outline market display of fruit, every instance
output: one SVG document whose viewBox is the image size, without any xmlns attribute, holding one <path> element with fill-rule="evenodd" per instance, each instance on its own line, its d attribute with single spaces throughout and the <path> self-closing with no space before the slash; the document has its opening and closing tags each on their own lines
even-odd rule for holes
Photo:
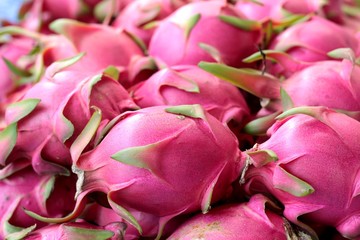
<svg viewBox="0 0 360 240">
<path fill-rule="evenodd" d="M 0 240 L 69 240 L 90 239 L 105 240 L 160 239 L 183 240 L 310 240 L 360 239 L 360 1 L 353 0 L 101 0 L 27 0 L 20 8 L 17 22 L 2 21 L 0 32 L 0 176 Z"/>
</svg>

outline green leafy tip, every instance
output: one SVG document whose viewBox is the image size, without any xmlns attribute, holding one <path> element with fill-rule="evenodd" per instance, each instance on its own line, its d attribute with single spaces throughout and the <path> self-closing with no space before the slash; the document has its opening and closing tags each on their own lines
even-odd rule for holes
<svg viewBox="0 0 360 240">
<path fill-rule="evenodd" d="M 216 62 L 220 63 L 224 62 L 222 60 L 221 53 L 214 47 L 208 44 L 202 43 L 200 43 L 198 44 L 201 49 L 202 49 L 212 57 Z"/>
<path fill-rule="evenodd" d="M 31 113 L 36 107 L 40 102 L 40 99 L 26 99 L 21 101 L 12 104 L 7 107 L 5 115 L 8 122 L 13 123 L 17 122 L 25 117 Z"/>
<path fill-rule="evenodd" d="M 294 104 L 289 94 L 281 87 L 280 90 L 281 99 L 283 110 L 284 111 L 288 110 L 294 107 Z"/>
<path fill-rule="evenodd" d="M 50 65 L 47 71 L 49 72 L 49 76 L 52 77 L 57 73 L 66 68 L 74 64 L 80 60 L 85 54 L 84 52 L 78 54 L 73 57 L 57 61 Z"/>
<path fill-rule="evenodd" d="M 242 60 L 246 63 L 251 63 L 256 61 L 263 60 L 264 56 L 262 55 L 265 55 L 266 59 L 274 61 L 277 61 L 280 55 L 285 57 L 289 56 L 290 57 L 288 54 L 282 51 L 276 50 L 263 50 L 260 52 L 261 51 L 256 52 Z"/>
<path fill-rule="evenodd" d="M 165 109 L 166 112 L 180 115 L 195 118 L 199 118 L 205 120 L 206 120 L 205 112 L 203 108 L 199 104 L 196 104 L 192 105 L 181 105 L 177 106 L 169 107 Z"/>
<path fill-rule="evenodd" d="M 355 63 L 356 57 L 354 51 L 350 48 L 340 48 L 333 50 L 327 53 L 328 56 L 337 59 L 345 59 L 349 60 L 354 63 Z"/>
<path fill-rule="evenodd" d="M 8 26 L 0 28 L 0 35 L 8 34 L 11 35 L 18 35 L 28 37 L 36 40 L 40 40 L 43 38 L 42 35 L 36 32 L 30 31 L 24 28 L 16 26 Z"/>
<path fill-rule="evenodd" d="M 260 71 L 254 69 L 248 68 L 240 68 L 240 69 L 228 66 L 223 64 L 207 62 L 200 62 L 198 65 L 200 68 L 242 89 L 260 98 L 279 99 L 281 82 L 276 78 L 269 74 L 264 74 Z"/>
<path fill-rule="evenodd" d="M 55 182 L 56 178 L 55 176 L 51 176 L 49 180 L 45 182 L 42 189 L 43 190 L 43 194 L 44 204 L 46 201 L 50 196 L 54 189 Z"/>
<path fill-rule="evenodd" d="M 139 223 L 133 215 L 127 210 L 121 206 L 116 203 L 108 196 L 108 201 L 113 210 L 118 214 L 125 220 L 128 222 L 137 229 L 140 234 L 141 236 L 143 232 L 143 231 L 140 224 Z"/>
<path fill-rule="evenodd" d="M 17 66 L 9 60 L 4 57 L 3 58 L 2 56 L 3 60 L 10 71 L 14 74 L 20 77 L 30 77 L 32 74 L 28 71 Z"/>
<path fill-rule="evenodd" d="M 261 24 L 259 22 L 251 20 L 243 19 L 238 17 L 225 15 L 220 15 L 219 18 L 222 21 L 229 24 L 242 30 L 249 31 L 259 30 L 261 28 Z"/>
<path fill-rule="evenodd" d="M 156 143 L 147 145 L 143 146 L 133 147 L 126 148 L 112 155 L 111 158 L 122 163 L 141 168 L 147 169 L 151 171 L 151 168 L 147 162 L 142 159 L 143 157 L 143 153 L 150 149 L 154 147 L 156 147 Z"/>
<path fill-rule="evenodd" d="M 258 167 L 263 166 L 270 162 L 273 162 L 278 160 L 278 158 L 277 154 L 273 151 L 269 149 L 263 149 L 265 150 L 249 151 L 245 153 L 248 155 L 249 155 L 251 160 L 255 167 Z"/>
<path fill-rule="evenodd" d="M 108 76 L 113 79 L 116 80 L 118 80 L 120 75 L 120 71 L 114 66 L 109 66 L 103 71 L 104 75 Z"/>
<path fill-rule="evenodd" d="M 70 148 L 70 151 L 73 161 L 77 161 L 82 152 L 91 140 L 95 134 L 100 124 L 102 115 L 101 116 L 101 111 L 100 109 L 96 107 L 91 107 L 95 110 L 92 116 L 87 124 L 79 135 L 74 142 Z"/>
<path fill-rule="evenodd" d="M 49 28 L 56 33 L 61 34 L 65 36 L 67 36 L 67 28 L 70 26 L 86 26 L 86 24 L 79 22 L 75 20 L 63 18 L 62 19 L 58 19 L 50 23 Z"/>
<path fill-rule="evenodd" d="M 190 35 L 191 32 L 200 19 L 201 17 L 201 15 L 200 14 L 196 14 L 191 17 L 187 19 L 185 23 L 183 23 L 181 27 L 184 29 L 185 33 L 185 38 L 188 39 Z"/>
<path fill-rule="evenodd" d="M 282 190 L 289 193 L 294 196 L 299 197 L 304 197 L 309 195 L 313 193 L 315 190 L 311 185 L 297 177 L 291 174 L 284 169 L 279 166 L 278 166 L 275 171 L 273 179 L 275 188 Z"/>
<path fill-rule="evenodd" d="M 176 71 L 169 69 L 169 72 L 174 75 L 178 77 L 177 78 L 169 77 L 164 78 L 164 81 L 162 85 L 165 85 L 174 87 L 187 92 L 196 93 L 200 93 L 200 89 L 197 83 L 191 79 L 187 76 Z"/>
<path fill-rule="evenodd" d="M 284 112 L 275 118 L 278 120 L 281 119 L 298 114 L 304 114 L 315 118 L 321 121 L 323 118 L 323 114 L 327 111 L 331 111 L 331 110 L 325 107 L 319 106 L 300 106 L 302 107 L 298 107 L 292 108 Z"/>
<path fill-rule="evenodd" d="M 108 230 L 96 229 L 84 228 L 72 226 L 66 226 L 65 224 L 64 229 L 66 233 L 67 231 L 68 235 L 69 236 L 70 236 L 74 239 L 82 239 L 101 240 L 105 240 L 109 239 L 114 236 L 114 233 L 113 232 Z"/>
<path fill-rule="evenodd" d="M 17 140 L 17 125 L 16 123 L 12 123 L 0 132 L 0 163 L 1 165 L 5 165 L 6 160 L 8 156 L 9 156 L 15 145 Z"/>
<path fill-rule="evenodd" d="M 23 239 L 36 228 L 36 224 L 33 225 L 29 227 L 25 228 L 20 228 L 13 226 L 7 222 L 5 223 L 7 230 L 8 228 L 8 232 L 12 232 L 10 234 L 6 235 L 5 239 L 8 240 L 21 240 Z"/>
<path fill-rule="evenodd" d="M 139 48 L 143 51 L 144 55 L 148 55 L 148 50 L 146 45 L 143 40 L 136 35 L 130 32 L 126 31 L 124 31 L 135 43 L 136 44 L 137 44 Z"/>
<path fill-rule="evenodd" d="M 261 136 L 266 135 L 267 130 L 276 122 L 275 118 L 282 112 L 278 111 L 277 112 L 270 114 L 266 116 L 255 119 L 245 125 L 242 131 L 248 134 L 257 136 Z"/>
<path fill-rule="evenodd" d="M 216 176 L 209 185 L 207 189 L 204 194 L 203 198 L 201 202 L 201 209 L 203 214 L 205 214 L 210 211 L 211 207 L 211 204 L 214 190 L 217 183 L 221 174 L 222 174 L 226 166 L 226 164 L 224 164 Z"/>
</svg>

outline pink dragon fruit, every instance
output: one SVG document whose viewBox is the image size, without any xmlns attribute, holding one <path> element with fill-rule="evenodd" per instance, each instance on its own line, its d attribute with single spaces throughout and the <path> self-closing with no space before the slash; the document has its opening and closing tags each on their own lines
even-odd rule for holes
<svg viewBox="0 0 360 240">
<path fill-rule="evenodd" d="M 231 189 L 231 184 L 237 177 L 242 166 L 236 137 L 216 119 L 206 112 L 198 105 L 185 105 L 167 108 L 163 106 L 147 108 L 132 112 L 126 113 L 120 117 L 120 121 L 114 126 L 99 145 L 92 151 L 84 154 L 75 162 L 76 170 L 79 174 L 79 194 L 95 191 L 102 191 L 106 193 L 110 206 L 120 215 L 138 228 L 141 229 L 135 218 L 131 216 L 131 209 L 151 214 L 159 218 L 159 232 L 163 230 L 163 225 L 169 220 L 182 213 L 190 212 L 200 209 L 204 212 L 208 211 L 211 203 L 220 199 Z M 153 196 L 144 201 L 144 196 Z M 154 195 L 154 192 L 162 193 L 158 196 Z M 118 172 L 127 173 L 119 176 Z M 196 182 L 192 179 L 203 179 Z M 180 164 L 182 168 L 174 168 Z M 193 141 L 191 136 L 197 136 Z M 102 183 L 97 184 L 100 178 Z"/>
<path fill-rule="evenodd" d="M 182 105 L 171 107 L 162 106 L 146 108 L 120 115 L 117 122 L 106 135 L 96 148 L 81 155 L 79 159 L 74 161 L 73 171 L 77 173 L 79 178 L 78 183 L 77 204 L 74 212 L 65 218 L 59 219 L 49 219 L 43 218 L 33 213 L 27 212 L 32 216 L 43 221 L 60 222 L 67 221 L 79 215 L 84 207 L 85 197 L 90 193 L 99 192 L 97 200 L 102 203 L 107 202 L 113 210 L 142 233 L 142 227 L 132 213 L 134 211 L 152 215 L 160 220 L 152 223 L 157 230 L 159 238 L 165 225 L 168 221 L 181 214 L 201 210 L 206 213 L 212 203 L 226 197 L 232 189 L 231 184 L 239 175 L 244 164 L 235 135 L 214 117 L 203 110 L 200 105 Z M 73 149 L 78 148 L 75 144 Z"/>
<path fill-rule="evenodd" d="M 90 1 L 68 0 L 63 1 L 41 0 L 30 0 L 25 2 L 20 10 L 20 14 L 21 20 L 20 25 L 25 28 L 29 30 L 42 32 L 47 34 L 51 32 L 49 28 L 49 24 L 53 21 L 60 18 L 64 18 L 75 19 L 85 22 L 93 22 L 96 20 L 92 14 L 92 6 L 86 3 Z M 96 2 L 100 2 L 102 0 L 96 0 Z"/>
<path fill-rule="evenodd" d="M 66 176 L 38 175 L 29 167 L 26 167 L 6 178 L 1 177 L 0 184 L 0 190 L 2 194 L 0 201 L 0 238 L 3 239 L 9 235 L 20 234 L 25 234 L 36 227 L 41 227 L 47 224 L 32 218 L 25 214 L 23 208 L 30 210 L 48 217 L 61 217 L 69 214 L 74 206 L 75 202 L 72 195 L 75 194 L 75 185 L 76 179 L 74 175 L 67 177 Z M 5 239 L 13 239 L 9 237 Z"/>
<path fill-rule="evenodd" d="M 75 19 L 80 17 L 80 16 L 85 14 L 88 7 L 84 2 L 85 1 L 72 0 L 68 0 L 60 2 L 56 1 L 48 0 L 41 0 L 43 3 L 43 11 L 47 13 L 47 15 L 50 15 L 52 19 L 64 18 L 68 18 Z"/>
<path fill-rule="evenodd" d="M 333 50 L 341 48 L 349 48 L 353 50 L 356 56 L 359 55 L 360 48 L 358 39 L 348 30 L 326 19 L 318 17 L 312 17 L 312 20 L 294 25 L 285 30 L 274 39 L 270 47 L 273 50 L 285 52 L 292 56 L 295 60 L 309 62 L 314 62 L 332 59 L 326 54 Z"/>
<path fill-rule="evenodd" d="M 131 225 L 126 224 L 123 218 L 122 218 L 114 211 L 110 208 L 104 207 L 97 203 L 88 204 L 79 218 L 95 224 L 98 226 L 103 227 L 107 225 L 110 225 L 114 223 L 122 223 L 126 226 L 126 230 L 124 234 L 124 239 L 128 240 L 132 240 L 139 239 L 140 235 L 137 229 Z M 144 216 L 136 216 L 140 223 L 144 226 L 151 226 L 152 224 L 143 223 L 142 218 L 146 219 L 147 216 L 143 217 Z M 146 233 L 152 232 L 152 236 L 156 234 L 156 229 L 147 229 L 146 227 L 142 230 Z M 148 220 L 152 222 L 154 221 L 158 221 L 158 219 L 153 217 L 150 214 Z M 142 214 L 145 215 L 147 214 Z"/>
<path fill-rule="evenodd" d="M 117 28 L 123 28 L 127 31 L 137 36 L 147 45 L 149 44 L 152 35 L 154 31 L 154 27 L 147 29 L 145 25 L 151 22 L 158 21 L 163 19 L 169 15 L 174 11 L 181 6 L 185 4 L 185 0 L 144 0 L 142 1 L 134 1 L 125 7 L 114 21 L 112 25 Z"/>
<path fill-rule="evenodd" d="M 250 113 L 244 98 L 239 90 L 234 86 L 208 73 L 196 66 L 190 65 L 185 65 L 181 66 L 176 66 L 169 68 L 165 68 L 151 76 L 148 80 L 140 83 L 131 90 L 135 103 L 141 108 L 153 106 L 166 105 L 200 104 L 211 114 L 223 123 L 236 122 L 238 126 L 243 126 Z"/>
<path fill-rule="evenodd" d="M 120 75 L 117 79 L 126 87 L 131 86 L 138 81 L 143 80 L 148 76 L 157 70 L 157 63 L 152 58 L 144 56 L 143 51 L 137 43 L 133 39 L 133 37 L 121 29 L 115 29 L 105 25 L 81 23 L 74 20 L 64 19 L 59 19 L 51 24 L 50 27 L 59 34 L 43 34 L 28 30 L 20 27 L 12 26 L 5 27 L 0 30 L 0 34 L 20 35 L 35 46 L 30 46 L 29 53 L 31 49 L 33 54 L 27 57 L 26 69 L 23 69 L 24 66 L 19 66 L 22 72 L 27 74 L 25 79 L 24 75 L 18 82 L 24 83 L 33 83 L 39 81 L 44 71 L 44 69 L 56 61 L 71 57 L 81 53 L 86 53 L 79 62 L 78 64 L 68 67 L 71 69 L 96 73 L 103 70 L 109 66 L 115 66 L 120 71 Z M 102 41 L 107 44 L 99 45 L 96 41 Z M 94 44 L 96 44 L 97 48 L 93 48 Z M 17 66 L 13 61 L 10 62 Z"/>
<path fill-rule="evenodd" d="M 279 208 L 265 196 L 259 194 L 251 197 L 248 203 L 221 205 L 205 215 L 199 214 L 187 221 L 176 230 L 168 239 L 171 240 L 189 240 L 193 239 L 222 240 L 232 240 L 245 239 L 249 240 L 268 239 L 286 240 L 287 239 L 298 239 L 295 231 L 293 231 L 289 222 L 281 216 L 270 210 L 271 208 L 279 211 Z M 298 235 L 302 234 L 304 236 L 309 236 L 304 232 L 299 232 Z"/>
<path fill-rule="evenodd" d="M 62 166 L 70 167 L 72 163 L 69 148 L 72 143 L 84 128 L 92 115 L 92 105 L 101 110 L 104 124 L 119 114 L 126 110 L 137 108 L 124 88 L 115 80 L 110 77 L 106 72 L 101 74 L 93 75 L 83 72 L 60 70 L 72 63 L 79 58 L 75 58 L 66 61 L 56 62 L 47 69 L 45 76 L 42 80 L 27 91 L 21 101 L 12 104 L 6 109 L 5 118 L 8 126 L 0 133 L 1 137 L 0 146 L 3 151 L 1 155 L 1 165 L 4 166 L 14 161 L 18 158 L 28 158 L 32 163 L 35 170 L 39 173 L 66 171 Z"/>
<path fill-rule="evenodd" d="M 251 75 L 244 69 L 237 69 L 219 64 L 202 62 L 198 65 L 205 70 L 214 74 L 218 77 L 231 82 L 237 86 L 261 98 L 268 99 L 263 105 L 263 110 L 258 114 L 261 116 L 284 110 L 281 87 L 285 91 L 290 99 L 290 107 L 295 106 L 324 106 L 347 113 L 357 119 L 360 119 L 360 94 L 360 79 L 357 77 L 360 73 L 360 68 L 352 62 L 354 58 L 350 49 L 345 50 L 343 48 L 340 53 L 347 56 L 350 60 L 346 58 L 341 61 L 321 61 L 313 63 L 297 63 L 286 54 L 268 51 L 270 58 L 278 58 L 289 70 L 290 77 L 282 81 L 270 75 L 263 75 L 259 73 Z M 291 75 L 290 72 L 296 72 Z"/>
<path fill-rule="evenodd" d="M 135 1 L 136 0 L 85 0 L 89 5 L 94 7 L 94 9 L 93 13 L 98 21 L 103 22 L 103 24 L 107 24 L 111 23 L 112 19 L 113 19 L 120 15 L 126 7 Z"/>
<path fill-rule="evenodd" d="M 324 18 L 328 17 L 332 19 L 336 20 L 340 19 L 342 15 L 341 6 L 342 1 L 336 0 L 325 1 L 319 0 L 306 0 L 302 1 L 294 0 L 260 0 L 258 1 L 238 0 L 235 5 L 237 9 L 247 17 L 247 18 L 260 21 L 265 22 L 269 20 L 276 24 L 282 24 L 289 20 L 296 15 L 312 14 L 316 14 Z"/>
<path fill-rule="evenodd" d="M 84 222 L 69 222 L 71 223 L 58 224 L 50 225 L 37 230 L 31 233 L 24 238 L 24 240 L 38 240 L 61 239 L 67 240 L 74 239 L 79 239 L 110 240 L 123 240 L 126 227 L 123 223 L 115 223 L 104 227 L 100 227 Z"/>
<path fill-rule="evenodd" d="M 287 0 L 277 0 L 273 1 L 267 0 L 262 0 L 254 2 L 255 1 L 242 0 L 238 0 L 235 5 L 236 9 L 238 10 L 248 18 L 254 20 L 265 22 L 269 20 L 273 21 L 275 23 L 279 23 L 286 18 L 286 9 L 283 7 Z M 306 5 L 305 0 L 301 2 Z M 302 13 L 305 11 L 301 11 Z"/>
<path fill-rule="evenodd" d="M 190 3 L 182 7 L 177 10 L 167 18 L 163 20 L 154 33 L 149 45 L 149 54 L 160 59 L 166 64 L 170 66 L 176 65 L 191 64 L 195 65 L 200 61 L 219 61 L 232 66 L 241 66 L 245 64 L 242 61 L 243 58 L 256 51 L 257 47 L 261 40 L 260 23 L 245 19 L 242 15 L 239 15 L 233 7 L 221 1 L 199 1 Z"/>
<path fill-rule="evenodd" d="M 343 8 L 344 14 L 342 21 L 340 24 L 351 31 L 359 37 L 360 21 L 360 17 L 358 13 L 359 3 L 355 0 L 344 0 Z"/>
<path fill-rule="evenodd" d="M 140 82 L 144 81 L 151 77 L 152 75 L 158 71 L 161 64 L 153 58 L 149 56 L 145 57 L 139 56 L 134 56 L 131 60 L 125 71 L 120 74 L 119 78 L 119 82 L 127 89 L 128 89 Z"/>
<path fill-rule="evenodd" d="M 327 61 L 319 62 L 294 74 L 283 82 L 282 86 L 290 96 L 295 106 L 324 106 L 335 109 L 349 111 L 360 111 L 360 78 L 358 77 L 360 73 L 360 68 L 345 58 L 342 62 L 338 61 Z"/>
<path fill-rule="evenodd" d="M 97 203 L 94 203 L 87 205 L 84 211 L 81 215 L 80 218 L 88 222 L 95 223 L 99 226 L 104 226 L 112 224 L 112 223 L 121 222 L 127 225 L 124 237 L 127 240 L 136 240 L 142 237 L 152 237 L 157 235 L 158 226 L 153 223 L 159 221 L 159 217 L 144 212 L 134 211 L 131 212 L 133 216 L 137 219 L 138 223 L 142 226 L 142 235 L 141 237 L 138 230 L 133 226 L 129 224 L 112 209 L 110 208 L 104 207 Z M 167 223 L 162 234 L 163 237 L 168 236 L 178 227 L 183 220 L 182 218 L 176 218 L 172 220 Z"/>
<path fill-rule="evenodd" d="M 71 43 L 61 35 L 45 35 L 32 32 L 22 28 L 11 26 L 1 28 L 0 34 L 6 34 L 13 35 L 8 42 L 1 47 L 4 51 L 3 55 L 4 59 L 3 63 L 0 67 L 3 68 L 3 72 L 0 89 L 0 118 L 1 126 L 6 127 L 4 116 L 6 108 L 11 104 L 21 99 L 27 90 L 40 80 L 43 75 L 45 68 L 55 61 L 71 57 L 79 53 L 71 45 Z M 14 37 L 17 35 L 21 35 L 21 37 Z"/>
<path fill-rule="evenodd" d="M 33 41 L 26 38 L 12 38 L 9 42 L 5 43 L 0 46 L 0 56 L 2 57 L 2 61 L 0 61 L 0 69 L 1 73 L 0 82 L 0 102 L 3 102 L 8 94 L 15 88 L 16 84 L 16 79 L 11 71 L 7 66 L 7 62 L 9 62 L 15 66 L 21 64 L 21 58 L 31 52 Z M 27 75 L 25 71 L 23 71 L 23 75 Z M 23 66 L 25 68 L 29 66 Z M 17 66 L 20 68 L 21 66 Z"/>
<path fill-rule="evenodd" d="M 360 148 L 358 143 L 360 139 L 360 123 L 344 114 L 338 113 L 323 107 L 299 107 L 288 110 L 278 117 L 279 121 L 275 123 L 269 131 L 270 137 L 267 141 L 257 146 L 249 156 L 255 159 L 265 150 L 272 151 L 272 155 L 276 155 L 278 161 L 251 168 L 245 174 L 245 189 L 247 193 L 270 192 L 285 206 L 284 216 L 294 223 L 299 225 L 330 226 L 334 227 L 345 237 L 356 240 L 360 235 L 360 199 L 359 195 L 360 169 Z"/>
<path fill-rule="evenodd" d="M 95 72 L 100 71 L 111 65 L 117 67 L 122 71 L 128 66 L 132 58 L 136 56 L 143 56 L 142 50 L 132 38 L 121 29 L 115 29 L 109 26 L 97 24 L 87 24 L 67 19 L 60 19 L 51 23 L 51 29 L 58 33 L 67 37 L 73 46 L 79 53 L 86 52 L 86 54 L 80 62 L 75 66 L 89 71 L 91 70 Z"/>
</svg>

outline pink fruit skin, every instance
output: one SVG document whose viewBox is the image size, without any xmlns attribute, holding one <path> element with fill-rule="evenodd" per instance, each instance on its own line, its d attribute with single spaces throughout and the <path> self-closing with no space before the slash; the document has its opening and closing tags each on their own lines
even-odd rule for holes
<svg viewBox="0 0 360 240">
<path fill-rule="evenodd" d="M 201 110 L 200 106 L 191 109 L 204 117 L 202 118 L 193 118 L 164 111 L 168 107 L 161 106 L 146 108 L 131 112 L 124 113 L 117 124 L 110 131 L 99 145 L 93 150 L 83 154 L 75 164 L 80 174 L 81 192 L 101 191 L 106 193 L 110 204 L 116 212 L 119 205 L 129 211 L 142 212 L 150 214 L 160 219 L 160 223 L 154 222 L 155 228 L 161 227 L 169 220 L 178 215 L 202 209 L 206 211 L 207 205 L 220 199 L 227 195 L 231 189 L 231 184 L 237 177 L 243 166 L 236 137 L 221 123 L 211 115 Z M 116 161 L 110 157 L 119 152 L 120 160 Z M 129 161 L 128 165 L 119 161 Z M 144 167 L 131 166 L 139 164 Z"/>
<path fill-rule="evenodd" d="M 123 239 L 122 232 L 124 231 L 125 225 L 121 223 L 116 223 L 103 227 L 101 227 L 85 222 L 78 221 L 80 222 L 72 222 L 61 224 L 55 224 L 47 226 L 30 233 L 30 234 L 23 239 L 28 240 L 49 240 L 62 239 L 66 240 L 77 239 L 91 239 L 103 237 L 102 239 L 105 239 L 103 234 L 106 230 L 106 240 L 116 240 Z"/>
<path fill-rule="evenodd" d="M 264 21 L 264 22 L 270 19 L 276 22 L 281 20 L 284 17 L 282 11 L 281 13 L 283 1 L 285 0 L 275 0 L 269 1 L 265 0 L 259 1 L 263 4 L 257 4 L 259 3 L 255 2 L 244 0 L 241 0 L 237 1 L 235 6 L 237 10 L 238 10 L 248 18 L 251 19 L 260 21 Z"/>
<path fill-rule="evenodd" d="M 245 188 L 248 193 L 267 192 L 271 193 L 284 204 L 285 208 L 284 214 L 286 218 L 297 224 L 304 224 L 336 227 L 341 234 L 349 238 L 358 238 L 360 234 L 360 206 L 359 187 L 360 177 L 359 173 L 360 165 L 360 149 L 359 144 L 354 144 L 360 141 L 360 123 L 346 115 L 323 108 L 317 108 L 322 110 L 315 113 L 320 120 L 304 115 L 295 115 L 278 121 L 269 130 L 270 138 L 265 142 L 259 145 L 259 149 L 271 149 L 278 155 L 278 161 L 270 163 L 262 167 L 249 169 L 246 175 L 246 181 Z M 308 190 L 304 190 L 304 186 L 301 180 L 313 186 L 314 192 L 309 194 Z M 300 180 L 292 179 L 291 174 Z"/>
<path fill-rule="evenodd" d="M 2 194 L 0 201 L 0 224 L 1 222 L 0 237 L 2 239 L 9 233 L 6 228 L 7 222 L 17 227 L 29 227 L 34 224 L 37 224 L 37 227 L 42 227 L 48 224 L 36 220 L 25 214 L 23 208 L 30 210 L 48 217 L 61 217 L 67 215 L 72 209 L 75 203 L 73 196 L 75 193 L 75 176 L 67 177 L 57 177 L 49 175 L 38 176 L 29 166 L 5 179 L 0 179 L 0 190 Z M 54 188 L 47 199 L 46 197 L 46 184 L 52 181 L 52 178 L 55 178 Z"/>
<path fill-rule="evenodd" d="M 225 64 L 236 67 L 243 66 L 242 59 L 257 51 L 257 45 L 260 40 L 260 30 L 247 31 L 237 28 L 220 20 L 219 15 L 225 14 L 231 16 L 242 18 L 233 8 L 225 4 L 221 1 L 214 1 L 204 2 L 200 1 L 188 4 L 180 8 L 163 21 L 156 30 L 150 42 L 149 49 L 149 54 L 160 59 L 169 66 L 188 64 L 196 65 L 200 61 L 216 61 L 213 57 L 199 46 L 200 42 L 214 47 L 220 53 L 220 57 Z M 187 37 L 185 29 L 180 26 L 186 25 L 188 20 L 196 14 L 202 15 L 199 20 L 195 25 Z"/>
<path fill-rule="evenodd" d="M 121 12 L 112 25 L 116 28 L 122 28 L 138 37 L 147 45 L 149 44 L 151 38 L 155 28 L 146 29 L 142 28 L 147 24 L 153 21 L 159 21 L 163 19 L 169 15 L 179 7 L 185 4 L 184 0 L 145 0 L 141 1 L 134 1 L 127 5 Z"/>
<path fill-rule="evenodd" d="M 43 160 L 69 167 L 72 162 L 70 155 L 69 149 L 72 143 L 83 129 L 89 120 L 93 111 L 90 107 L 95 106 L 102 110 L 102 121 L 109 121 L 116 116 L 126 110 L 133 109 L 137 107 L 134 103 L 125 89 L 116 81 L 103 75 L 98 82 L 93 82 L 91 74 L 84 72 L 65 70 L 59 72 L 51 77 L 51 65 L 44 78 L 38 83 L 28 90 L 21 100 L 32 99 L 40 99 L 40 101 L 34 110 L 27 116 L 19 121 L 17 125 L 17 141 L 13 153 L 32 160 L 33 166 L 39 174 L 51 170 L 43 166 Z M 5 119 L 9 125 L 12 118 L 12 114 L 6 114 Z M 67 121 L 71 122 L 73 128 L 72 132 Z"/>
<path fill-rule="evenodd" d="M 171 240 L 189 240 L 196 239 L 219 240 L 233 240 L 244 239 L 248 240 L 271 239 L 285 240 L 287 237 L 284 225 L 284 219 L 270 210 L 266 209 L 265 205 L 268 199 L 262 195 L 258 194 L 253 196 L 248 203 L 223 205 L 213 209 L 208 214 L 198 214 L 193 217 L 180 226 L 168 239 Z"/>
<path fill-rule="evenodd" d="M 32 40 L 25 38 L 13 38 L 12 40 L 0 46 L 0 56 L 8 60 L 15 65 L 19 65 L 17 63 L 19 59 L 27 54 L 31 51 L 34 42 Z M 0 101 L 3 102 L 6 98 L 7 94 L 15 88 L 15 83 L 12 74 L 3 60 L 2 58 L 0 64 L 0 69 L 1 73 L 0 80 Z"/>
<path fill-rule="evenodd" d="M 245 120 L 250 114 L 249 110 L 244 98 L 239 90 L 232 85 L 208 73 L 196 66 L 187 65 L 177 66 L 169 68 L 163 69 L 153 75 L 147 80 L 139 84 L 132 89 L 134 101 L 141 107 L 167 105 L 200 104 L 211 114 L 223 123 L 227 123 L 232 120 L 236 122 L 240 125 L 243 125 Z"/>
<path fill-rule="evenodd" d="M 79 52 L 75 46 L 73 46 L 71 42 L 64 36 L 56 34 L 52 34 L 54 35 L 42 35 L 43 39 L 43 43 L 44 47 L 43 52 L 41 57 L 43 58 L 44 64 L 46 67 L 50 66 L 53 62 L 65 59 L 70 58 L 78 54 L 79 54 Z"/>
<path fill-rule="evenodd" d="M 89 205 L 82 214 L 80 217 L 88 222 L 95 223 L 99 226 L 105 226 L 114 223 L 121 222 L 127 225 L 125 235 L 125 240 L 135 240 L 141 237 L 137 229 L 133 226 L 129 224 L 126 224 L 126 220 L 120 217 L 113 209 L 104 207 L 96 203 L 92 203 L 94 204 Z M 151 214 L 140 212 L 132 211 L 132 213 L 138 221 L 142 227 L 143 232 L 142 236 L 152 238 L 157 235 L 158 227 L 153 223 L 159 221 L 159 218 Z M 180 225 L 180 221 L 176 218 L 175 221 L 170 221 L 166 226 L 163 233 L 163 236 L 168 236 Z"/>
<path fill-rule="evenodd" d="M 329 60 L 327 53 L 338 48 L 351 48 L 357 56 L 359 53 L 359 41 L 350 31 L 326 19 L 318 17 L 312 17 L 312 19 L 306 22 L 300 23 L 290 27 L 277 36 L 271 44 L 270 49 L 284 51 L 291 55 L 295 59 L 299 61 L 314 62 L 325 60 Z"/>
<path fill-rule="evenodd" d="M 360 111 L 360 78 L 358 77 L 360 73 L 360 68 L 347 60 L 341 61 L 329 61 L 319 62 L 294 74 L 284 82 L 283 87 L 291 97 L 296 106 L 325 106 L 331 108 L 352 111 Z"/>
<path fill-rule="evenodd" d="M 282 83 L 282 87 L 289 95 L 295 107 L 296 106 L 324 106 L 338 110 L 342 110 L 356 112 L 360 110 L 360 78 L 358 78 L 360 72 L 360 68 L 345 58 L 343 61 L 323 61 L 317 62 L 304 69 L 298 71 L 293 74 Z M 281 100 L 276 100 L 264 108 L 259 113 L 259 115 L 266 115 L 274 112 L 275 111 L 282 111 L 282 107 Z M 353 117 L 360 120 L 359 116 L 354 115 Z"/>
<path fill-rule="evenodd" d="M 123 31 L 123 29 L 115 29 L 109 26 L 97 24 L 87 24 L 75 21 L 67 20 L 59 20 L 53 24 L 53 28 L 60 34 L 64 35 L 71 43 L 71 48 L 75 48 L 78 53 L 85 52 L 86 54 L 76 66 L 83 70 L 96 72 L 104 69 L 111 65 L 117 67 L 121 70 L 127 67 L 134 56 L 143 56 L 143 53 L 139 46 L 132 40 L 130 36 Z"/>
<path fill-rule="evenodd" d="M 43 7 L 45 11 L 50 13 L 53 19 L 62 18 L 70 18 L 74 19 L 76 18 L 80 15 L 82 10 L 81 1 L 74 0 L 70 0 L 60 1 L 62 2 L 47 0 L 43 0 Z"/>
<path fill-rule="evenodd" d="M 318 0 L 315 1 L 311 0 L 297 1 L 299 0 L 265 0 L 255 1 L 240 0 L 236 2 L 236 8 L 243 14 L 250 19 L 261 21 L 265 22 L 269 20 L 273 21 L 275 23 L 279 23 L 287 17 L 286 13 L 284 11 L 294 14 L 302 14 L 304 15 L 313 13 L 318 15 L 324 18 L 330 18 L 333 20 L 340 20 L 343 14 L 341 10 L 341 1 L 337 0 L 331 0 L 324 4 L 324 1 Z"/>
</svg>

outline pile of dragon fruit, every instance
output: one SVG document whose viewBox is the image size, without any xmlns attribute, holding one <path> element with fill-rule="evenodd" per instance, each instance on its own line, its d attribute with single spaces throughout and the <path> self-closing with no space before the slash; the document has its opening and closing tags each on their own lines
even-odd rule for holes
<svg viewBox="0 0 360 240">
<path fill-rule="evenodd" d="M 0 30 L 0 195 L 0 239 L 15 240 L 148 239 L 195 240 L 260 240 L 360 239 L 360 1 L 353 0 L 117 0 L 29 0 L 24 2 L 19 11 L 19 21 L 15 23 L 3 21 Z"/>
</svg>

